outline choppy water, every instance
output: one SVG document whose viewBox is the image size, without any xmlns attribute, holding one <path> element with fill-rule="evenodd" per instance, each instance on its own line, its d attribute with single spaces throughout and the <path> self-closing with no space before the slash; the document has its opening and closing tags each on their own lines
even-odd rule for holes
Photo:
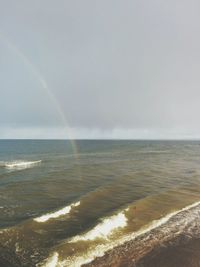
<svg viewBox="0 0 200 267">
<path fill-rule="evenodd" d="M 179 212 L 186 214 L 190 210 L 190 220 L 199 208 L 200 194 L 200 142 L 196 141 L 77 141 L 73 143 L 68 141 L 0 140 L 0 266 L 79 266 L 103 255 L 110 249 L 117 246 L 146 234 L 153 229 L 167 228 L 169 233 L 172 228 L 170 220 L 180 220 Z M 175 225 L 182 225 L 177 221 Z M 175 234 L 172 230 L 171 235 Z"/>
</svg>

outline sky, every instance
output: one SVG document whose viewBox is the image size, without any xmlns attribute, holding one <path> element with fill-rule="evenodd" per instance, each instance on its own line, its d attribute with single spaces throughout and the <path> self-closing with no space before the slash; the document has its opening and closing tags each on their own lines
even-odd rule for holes
<svg viewBox="0 0 200 267">
<path fill-rule="evenodd" d="M 5 0 L 0 0 L 0 138 L 78 138 L 157 139 L 175 139 L 200 138 L 200 18 L 199 14 L 200 4 L 199 0 L 89 0 Z"/>
</svg>

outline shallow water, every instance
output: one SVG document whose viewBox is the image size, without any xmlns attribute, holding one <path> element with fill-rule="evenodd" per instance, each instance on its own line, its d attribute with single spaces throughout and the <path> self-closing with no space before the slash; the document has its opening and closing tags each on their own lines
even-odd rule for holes
<svg viewBox="0 0 200 267">
<path fill-rule="evenodd" d="M 150 229 L 157 227 L 166 222 L 165 217 L 174 216 L 180 210 L 200 201 L 200 167 L 200 142 L 196 141 L 73 141 L 0 140 L 0 263 L 11 266 L 79 266 L 103 255 L 108 250 L 133 238 Z"/>
</svg>

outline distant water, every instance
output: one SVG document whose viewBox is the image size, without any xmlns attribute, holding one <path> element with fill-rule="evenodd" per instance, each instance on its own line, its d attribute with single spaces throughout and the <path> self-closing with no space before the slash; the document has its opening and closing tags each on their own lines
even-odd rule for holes
<svg viewBox="0 0 200 267">
<path fill-rule="evenodd" d="M 170 231 L 174 225 L 181 225 L 181 218 L 189 216 L 190 220 L 184 220 L 184 226 L 196 216 L 200 206 L 200 142 L 195 141 L 85 141 L 9 140 L 0 140 L 0 266 L 44 266 L 48 267 L 65 266 L 80 266 L 85 263 L 89 263 L 97 257 L 102 256 L 109 250 L 128 241 L 140 238 L 152 230 L 164 227 L 168 234 L 175 235 L 175 231 Z M 179 229 L 186 229 L 180 226 Z"/>
</svg>

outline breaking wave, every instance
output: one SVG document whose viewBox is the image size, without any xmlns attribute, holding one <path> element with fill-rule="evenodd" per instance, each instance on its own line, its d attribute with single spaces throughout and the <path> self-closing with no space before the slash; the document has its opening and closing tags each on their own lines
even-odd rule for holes
<svg viewBox="0 0 200 267">
<path fill-rule="evenodd" d="M 125 227 L 127 224 L 127 219 L 124 213 L 122 212 L 105 219 L 104 220 L 91 230 L 89 231 L 85 234 L 76 236 L 69 241 L 70 243 L 74 242 L 81 241 L 93 240 L 97 238 L 103 238 L 105 239 L 109 237 L 109 235 L 111 235 L 114 230 Z"/>
<path fill-rule="evenodd" d="M 48 213 L 39 217 L 35 218 L 34 221 L 42 223 L 48 221 L 50 219 L 54 219 L 67 214 L 70 213 L 71 209 L 74 207 L 76 207 L 80 205 L 80 200 L 79 202 L 73 203 L 72 204 L 61 209 L 51 213 Z"/>
<path fill-rule="evenodd" d="M 6 162 L 2 162 L 1 161 L 0 166 L 4 167 L 8 169 L 17 169 L 19 170 L 33 167 L 41 163 L 42 161 L 40 160 L 36 160 L 38 161 L 16 161 Z"/>
<path fill-rule="evenodd" d="M 56 267 L 58 262 L 58 254 L 56 251 L 52 256 L 48 258 L 46 262 L 41 266 L 43 267 Z M 35 265 L 39 267 L 40 265 L 41 267 L 40 263 L 39 265 Z"/>
</svg>

